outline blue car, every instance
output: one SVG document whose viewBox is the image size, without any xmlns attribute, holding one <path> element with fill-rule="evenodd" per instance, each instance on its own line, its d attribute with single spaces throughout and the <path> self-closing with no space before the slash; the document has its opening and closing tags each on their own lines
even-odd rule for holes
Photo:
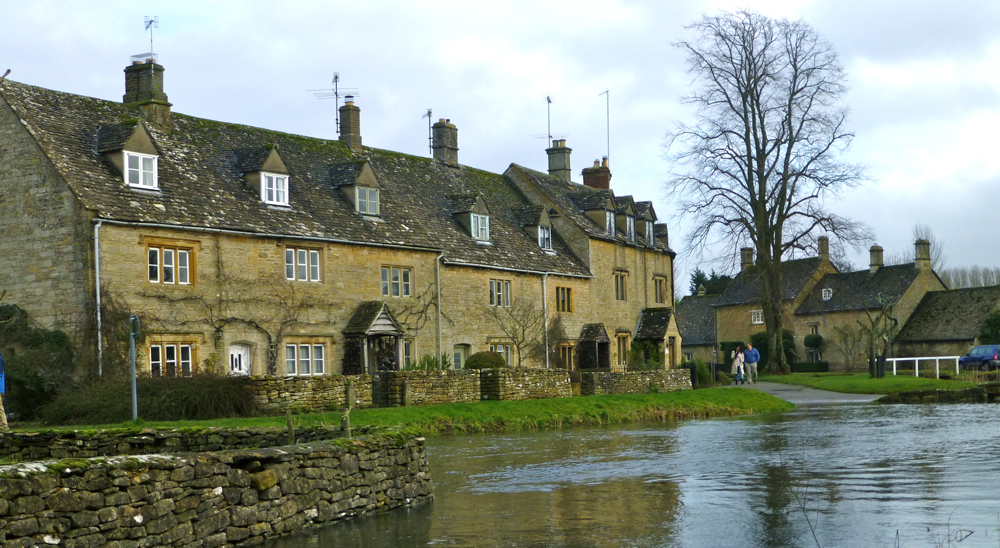
<svg viewBox="0 0 1000 548">
<path fill-rule="evenodd" d="M 1000 345 L 979 345 L 971 349 L 966 355 L 959 358 L 959 365 L 961 369 L 977 369 L 987 371 L 996 370 L 1000 369 Z"/>
</svg>

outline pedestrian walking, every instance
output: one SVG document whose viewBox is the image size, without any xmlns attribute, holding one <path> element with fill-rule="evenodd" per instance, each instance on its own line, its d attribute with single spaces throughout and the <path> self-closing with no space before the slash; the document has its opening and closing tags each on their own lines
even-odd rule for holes
<svg viewBox="0 0 1000 548">
<path fill-rule="evenodd" d="M 3 403 L 3 399 L 5 391 L 5 376 L 4 361 L 2 353 L 0 353 L 0 431 L 4 431 L 8 430 L 8 424 Z"/>
<path fill-rule="evenodd" d="M 760 360 L 760 355 L 758 351 L 754 349 L 752 344 L 748 343 L 746 350 L 744 353 L 744 362 L 748 372 L 751 382 L 756 384 L 757 380 L 757 367 Z"/>
<path fill-rule="evenodd" d="M 744 366 L 744 354 L 741 350 L 740 346 L 737 346 L 733 353 L 733 360 L 731 366 L 731 373 L 734 379 L 734 384 L 742 384 L 746 382 L 746 378 Z"/>
</svg>

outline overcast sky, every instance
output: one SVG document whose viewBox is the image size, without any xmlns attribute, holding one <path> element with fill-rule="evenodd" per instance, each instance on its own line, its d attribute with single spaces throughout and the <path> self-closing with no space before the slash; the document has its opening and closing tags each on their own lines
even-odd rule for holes
<svg viewBox="0 0 1000 548">
<path fill-rule="evenodd" d="M 845 0 L 732 2 L 724 0 L 629 2 L 350 2 L 61 2 L 0 0 L 0 74 L 9 67 L 11 80 L 120 102 L 124 89 L 123 71 L 131 56 L 151 49 L 143 16 L 159 16 L 152 45 L 165 69 L 165 88 L 175 112 L 324 138 L 336 139 L 334 101 L 318 99 L 310 90 L 330 88 L 333 72 L 339 72 L 342 86 L 357 88 L 364 145 L 428 156 L 426 111 L 433 108 L 433 119 L 448 118 L 459 127 L 460 163 L 501 173 L 511 162 L 546 171 L 546 96 L 551 96 L 552 133 L 566 138 L 573 151 L 574 181 L 581 181 L 580 170 L 607 153 L 607 96 L 599 94 L 610 89 L 610 163 L 615 193 L 653 202 L 660 219 L 671 226 L 671 246 L 681 252 L 685 230 L 662 189 L 672 167 L 664 156 L 664 133 L 692 113 L 679 99 L 690 91 L 690 79 L 675 41 L 691 37 L 684 27 L 704 15 L 747 7 L 773 17 L 803 18 L 836 48 L 849 79 L 850 127 L 856 134 L 848 159 L 867 165 L 870 180 L 830 204 L 832 209 L 869 224 L 888 254 L 912 251 L 912 226 L 924 221 L 944 243 L 947 266 L 1000 266 L 1000 138 L 1000 2 L 968 0 L 958 2 Z M 677 288 L 684 295 L 693 259 L 678 263 Z M 849 256 L 856 268 L 867 268 L 869 254 L 864 250 Z M 735 250 L 719 250 L 735 260 Z"/>
</svg>

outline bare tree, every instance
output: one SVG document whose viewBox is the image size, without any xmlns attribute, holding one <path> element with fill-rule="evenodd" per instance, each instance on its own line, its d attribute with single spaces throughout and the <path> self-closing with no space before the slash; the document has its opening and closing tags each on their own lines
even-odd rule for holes
<svg viewBox="0 0 1000 548">
<path fill-rule="evenodd" d="M 510 306 L 484 306 L 486 314 L 495 320 L 499 328 L 510 341 L 517 353 L 517 360 L 518 366 L 522 366 L 522 361 L 526 354 L 542 343 L 545 327 L 544 314 L 532 298 L 513 298 Z"/>
<path fill-rule="evenodd" d="M 936 237 L 929 225 L 919 222 L 912 227 L 912 236 L 914 243 L 918 240 L 926 240 L 929 244 L 931 265 L 932 269 L 940 274 L 943 270 L 945 266 L 947 258 L 944 253 L 944 242 Z M 885 261 L 885 265 L 893 265 L 909 263 L 915 261 L 915 251 L 912 245 L 904 252 L 887 254 Z"/>
<path fill-rule="evenodd" d="M 876 296 L 877 307 L 873 309 L 865 308 L 866 318 L 857 320 L 862 338 L 867 347 L 869 370 L 871 377 L 877 377 L 877 366 L 880 362 L 884 366 L 886 354 L 892 346 L 896 329 L 900 323 L 893 315 L 893 305 L 881 293 Z"/>
<path fill-rule="evenodd" d="M 858 359 L 861 351 L 863 339 L 862 332 L 849 326 L 839 326 L 834 328 L 835 340 L 832 346 L 836 350 L 841 354 L 844 360 L 845 370 L 852 372 L 858 368 Z"/>
<path fill-rule="evenodd" d="M 957 267 L 945 269 L 939 272 L 941 279 L 949 289 L 956 289 L 978 287 L 987 287 L 1000 285 L 1000 267 L 989 267 L 974 266 L 970 267 Z"/>
<path fill-rule="evenodd" d="M 667 137 L 679 173 L 667 183 L 668 190 L 677 197 L 682 213 L 693 218 L 695 226 L 686 243 L 689 251 L 717 243 L 729 244 L 733 250 L 749 243 L 756 249 L 756 273 L 760 279 L 760 296 L 767 333 L 771 370 L 790 371 L 780 341 L 782 331 L 781 264 L 788 253 L 815 250 L 817 237 L 824 233 L 855 246 L 869 240 L 867 227 L 826 211 L 824 201 L 839 191 L 857 185 L 863 177 L 863 168 L 838 159 L 854 136 L 844 128 L 848 110 L 843 102 L 845 76 L 834 51 L 809 25 L 801 21 L 774 20 L 749 10 L 705 18 L 689 27 L 697 33 L 696 40 L 677 44 L 687 55 L 695 89 L 684 101 L 697 109 L 694 123 L 681 125 Z"/>
</svg>

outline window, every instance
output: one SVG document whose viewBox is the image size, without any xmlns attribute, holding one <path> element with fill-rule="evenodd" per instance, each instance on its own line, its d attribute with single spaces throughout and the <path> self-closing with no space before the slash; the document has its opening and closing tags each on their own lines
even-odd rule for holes
<svg viewBox="0 0 1000 548">
<path fill-rule="evenodd" d="M 261 178 L 262 182 L 261 187 L 261 198 L 265 203 L 277 205 L 288 205 L 288 177 L 284 175 L 271 174 L 261 172 Z"/>
<path fill-rule="evenodd" d="M 635 217 L 628 215 L 626 217 L 626 229 L 627 237 L 629 241 L 636 241 L 635 222 Z"/>
<path fill-rule="evenodd" d="M 552 250 L 551 233 L 551 227 L 545 226 L 538 226 L 538 242 L 541 249 L 547 250 Z"/>
<path fill-rule="evenodd" d="M 654 302 L 660 304 L 666 303 L 667 292 L 666 279 L 665 277 L 654 277 Z"/>
<path fill-rule="evenodd" d="M 615 273 L 615 296 L 616 300 L 623 301 L 627 301 L 627 281 L 628 273 L 620 271 Z"/>
<path fill-rule="evenodd" d="M 469 352 L 469 345 L 463 344 L 453 346 L 453 367 L 456 371 L 465 367 Z"/>
<path fill-rule="evenodd" d="M 381 269 L 381 293 L 383 296 L 402 297 L 411 297 L 411 286 L 412 272 L 410 268 L 394 266 L 383 266 Z"/>
<path fill-rule="evenodd" d="M 618 365 L 622 366 L 627 365 L 627 355 L 629 347 L 629 334 L 617 334 L 618 354 Z"/>
<path fill-rule="evenodd" d="M 490 306 L 505 307 L 511 306 L 510 281 L 508 280 L 491 279 L 489 282 L 489 286 Z"/>
<path fill-rule="evenodd" d="M 490 344 L 490 352 L 495 352 L 501 355 L 504 359 L 507 366 L 511 365 L 511 344 Z"/>
<path fill-rule="evenodd" d="M 148 280 L 151 283 L 174 284 L 187 285 L 192 283 L 192 275 L 193 251 L 189 248 L 182 248 L 167 246 L 149 246 L 147 250 Z"/>
<path fill-rule="evenodd" d="M 364 187 L 357 187 L 357 209 L 359 213 L 366 215 L 379 215 L 379 190 L 374 188 Z"/>
<path fill-rule="evenodd" d="M 649 245 L 655 245 L 655 236 L 654 225 L 653 221 L 646 220 L 646 240 Z"/>
<path fill-rule="evenodd" d="M 809 334 L 812 335 L 818 335 L 819 325 L 815 324 L 813 324 L 808 326 L 809 328 Z"/>
<path fill-rule="evenodd" d="M 763 311 L 759 309 L 757 310 L 751 310 L 751 324 L 755 325 L 764 323 Z"/>
<path fill-rule="evenodd" d="M 575 347 L 571 344 L 562 344 L 559 348 L 559 356 L 563 366 L 570 371 L 574 370 Z"/>
<path fill-rule="evenodd" d="M 320 276 L 321 269 L 320 260 L 320 251 L 316 249 L 285 247 L 285 259 L 286 279 L 291 280 L 317 282 L 321 281 Z"/>
<path fill-rule="evenodd" d="M 823 288 L 821 294 L 822 292 L 822 301 L 826 301 L 831 299 L 833 295 L 833 290 L 829 288 Z"/>
<path fill-rule="evenodd" d="M 556 287 L 556 307 L 558 312 L 573 312 L 572 289 L 567 287 Z"/>
<path fill-rule="evenodd" d="M 413 365 L 413 361 L 415 345 L 414 339 L 403 339 L 403 370 L 409 370 Z"/>
<path fill-rule="evenodd" d="M 473 214 L 471 216 L 471 231 L 473 238 L 483 241 L 489 241 L 490 238 L 489 233 L 489 217 L 486 215 Z"/>
<path fill-rule="evenodd" d="M 129 152 L 124 152 L 125 166 L 125 181 L 129 186 L 148 189 L 158 189 L 158 183 L 157 168 L 158 156 Z"/>
<path fill-rule="evenodd" d="M 615 213 L 609 210 L 606 210 L 606 230 L 608 234 L 613 237 L 616 235 L 615 220 Z"/>
<path fill-rule="evenodd" d="M 149 372 L 152 377 L 189 377 L 193 375 L 195 345 L 190 343 L 162 343 L 152 343 L 149 348 Z"/>
<path fill-rule="evenodd" d="M 325 371 L 325 344 L 294 343 L 286 344 L 285 356 L 286 360 L 286 375 L 295 376 L 324 375 Z"/>
</svg>

